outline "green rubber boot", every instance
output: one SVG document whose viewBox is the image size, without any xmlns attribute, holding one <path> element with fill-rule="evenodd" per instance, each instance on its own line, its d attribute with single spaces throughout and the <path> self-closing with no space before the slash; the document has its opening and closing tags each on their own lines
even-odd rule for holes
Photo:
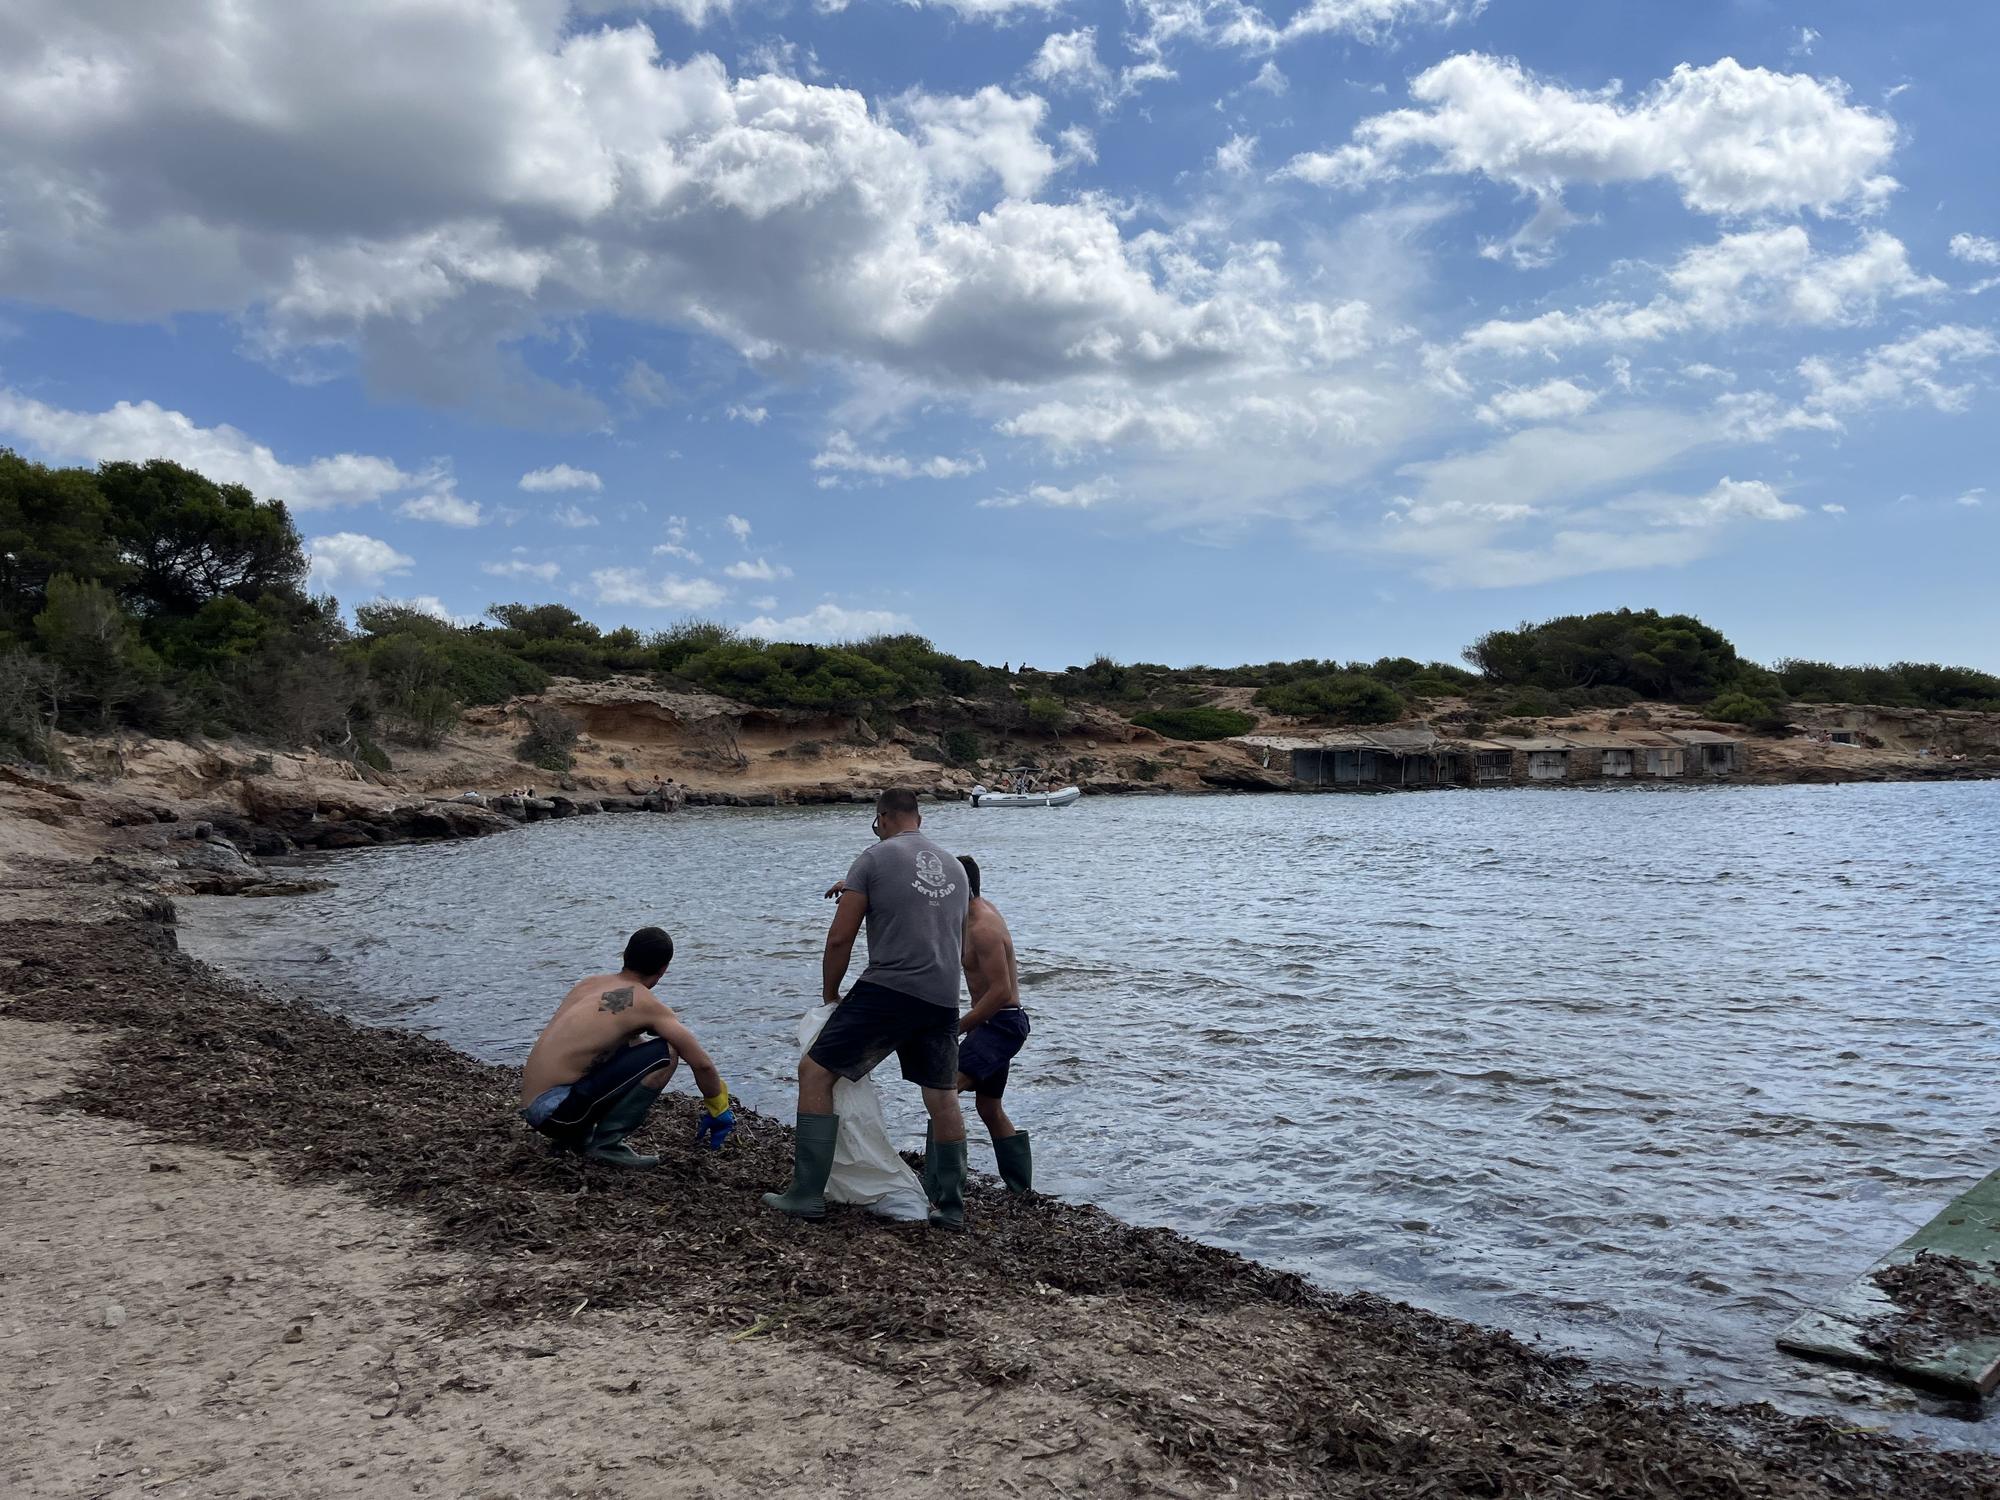
<svg viewBox="0 0 2000 1500">
<path fill-rule="evenodd" d="M 928 1203 L 935 1202 L 933 1172 L 935 1159 L 934 1146 L 934 1127 L 927 1122 L 920 1184 Z"/>
<path fill-rule="evenodd" d="M 636 1084 L 601 1118 L 583 1148 L 583 1154 L 589 1159 L 606 1164 L 629 1168 L 652 1168 L 658 1165 L 660 1157 L 636 1152 L 624 1144 L 625 1138 L 642 1126 L 660 1095 L 661 1090 Z"/>
<path fill-rule="evenodd" d="M 935 1228 L 958 1232 L 965 1228 L 964 1189 L 966 1174 L 966 1143 L 962 1139 L 955 1142 L 933 1142 L 927 1156 L 927 1189 L 932 1205 L 928 1216 L 929 1222 Z"/>
<path fill-rule="evenodd" d="M 824 1188 L 832 1169 L 839 1124 L 838 1116 L 799 1114 L 796 1122 L 794 1175 L 790 1186 L 784 1193 L 765 1193 L 761 1200 L 765 1206 L 798 1218 L 816 1221 L 825 1215 Z"/>
<path fill-rule="evenodd" d="M 1004 1138 L 995 1138 L 993 1142 L 998 1172 L 1006 1188 L 1012 1193 L 1023 1196 L 1032 1196 L 1032 1163 L 1029 1134 L 1023 1131 Z"/>
</svg>

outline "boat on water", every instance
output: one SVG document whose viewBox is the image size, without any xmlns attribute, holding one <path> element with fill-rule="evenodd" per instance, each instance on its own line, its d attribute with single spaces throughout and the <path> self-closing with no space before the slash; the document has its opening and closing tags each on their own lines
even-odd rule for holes
<svg viewBox="0 0 2000 1500">
<path fill-rule="evenodd" d="M 1070 786 L 1058 790 L 1046 792 L 1013 792 L 976 790 L 968 795 L 974 807 L 1065 807 L 1081 797 L 1080 787 Z"/>
<path fill-rule="evenodd" d="M 969 790 L 969 800 L 974 807 L 1066 807 L 1081 797 L 1080 787 L 1069 786 L 1058 789 L 1045 789 L 1034 786 L 1035 771 L 1028 767 L 1019 767 L 1009 772 L 1001 789 L 990 789 L 976 784 Z"/>
</svg>

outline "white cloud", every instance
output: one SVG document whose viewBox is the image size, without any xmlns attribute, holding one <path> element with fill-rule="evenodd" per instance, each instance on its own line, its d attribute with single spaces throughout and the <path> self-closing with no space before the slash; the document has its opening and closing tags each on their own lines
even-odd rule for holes
<svg viewBox="0 0 2000 1500">
<path fill-rule="evenodd" d="M 1029 505 L 1060 509 L 1088 509 L 1114 496 L 1118 490 L 1116 482 L 1108 478 L 1100 478 L 1066 488 L 1047 484 L 1036 484 L 1019 493 L 1004 493 L 977 502 L 980 509 L 1011 509 Z"/>
<path fill-rule="evenodd" d="M 1848 510 L 1843 504 L 1829 502 L 1821 504 L 1819 508 L 1823 513 L 1834 515 L 1844 515 Z"/>
<path fill-rule="evenodd" d="M 1948 251 L 1954 258 L 1976 265 L 2000 266 L 2000 240 L 1967 233 L 1957 233 L 1949 240 Z"/>
<path fill-rule="evenodd" d="M 1811 56 L 1815 45 L 1822 34 L 1810 27 L 1802 26 L 1798 30 L 1797 40 L 1788 48 L 1788 55 L 1797 56 Z"/>
<path fill-rule="evenodd" d="M 1667 519 L 1679 526 L 1715 526 L 1735 520 L 1787 521 L 1806 515 L 1804 507 L 1783 500 L 1775 489 L 1764 481 L 1737 481 L 1725 476 L 1706 494 L 1675 510 Z"/>
<path fill-rule="evenodd" d="M 762 406 L 749 406 L 741 404 L 732 404 L 725 409 L 725 415 L 728 419 L 745 423 L 754 426 L 761 426 L 768 416 L 768 409 Z"/>
<path fill-rule="evenodd" d="M 709 609 L 727 599 L 728 593 L 722 586 L 707 578 L 683 578 L 670 574 L 650 579 L 638 568 L 614 567 L 593 571 L 590 576 L 596 602 L 607 605 L 694 610 Z"/>
<path fill-rule="evenodd" d="M 519 488 L 531 492 L 554 492 L 576 490 L 599 492 L 603 487 L 601 478 L 594 472 L 573 467 L 567 464 L 559 464 L 523 473 L 519 481 Z"/>
<path fill-rule="evenodd" d="M 657 545 L 651 550 L 654 557 L 666 557 L 677 558 L 698 567 L 702 564 L 702 558 L 698 553 L 679 543 L 670 542 Z"/>
<path fill-rule="evenodd" d="M 279 500 L 300 511 L 370 503 L 426 482 L 431 476 L 408 473 L 386 458 L 346 453 L 294 465 L 281 462 L 271 449 L 229 425 L 201 428 L 180 411 L 163 408 L 151 401 L 121 402 L 102 412 L 80 412 L 55 407 L 0 386 L 0 431 L 46 458 L 96 463 L 169 459 L 220 483 L 242 484 L 263 500 Z"/>
<path fill-rule="evenodd" d="M 1345 146 L 1295 157 L 1285 173 L 1307 181 L 1345 188 L 1394 179 L 1413 169 L 1433 173 L 1478 174 L 1554 205 L 1567 185 L 1671 180 L 1690 209 L 1720 215 L 1877 208 L 1898 185 L 1884 170 L 1897 142 L 1897 128 L 1888 115 L 1851 103 L 1842 83 L 1742 66 L 1730 57 L 1701 68 L 1683 64 L 1628 104 L 1616 90 L 1579 91 L 1539 79 L 1511 59 L 1461 53 L 1416 76 L 1409 91 L 1418 105 L 1362 120 Z"/>
<path fill-rule="evenodd" d="M 943 479 L 963 477 L 984 469 L 984 459 L 975 453 L 970 459 L 955 459 L 940 455 L 922 459 L 890 454 L 872 454 L 862 450 L 845 430 L 835 432 L 822 450 L 811 461 L 811 467 L 822 475 L 819 482 L 823 487 L 842 483 L 841 475 L 855 475 L 876 481 L 924 478 Z"/>
<path fill-rule="evenodd" d="M 1494 394 L 1476 413 L 1479 420 L 1494 425 L 1554 421 L 1581 415 L 1598 401 L 1598 393 L 1566 379 L 1553 379 L 1539 385 L 1526 388 L 1510 388 Z"/>
<path fill-rule="evenodd" d="M 359 592 L 378 592 L 386 577 L 410 572 L 415 560 L 382 540 L 363 534 L 345 531 L 311 538 L 304 544 L 310 564 L 309 585 L 316 591 L 334 591 L 346 585 Z"/>
<path fill-rule="evenodd" d="M 508 578 L 533 578 L 543 582 L 554 582 L 560 574 L 559 563 L 546 560 L 537 562 L 517 557 L 500 561 L 491 561 L 481 564 L 481 571 L 490 576 Z"/>
<path fill-rule="evenodd" d="M 822 603 L 806 613 L 781 619 L 761 615 L 742 626 L 746 633 L 770 640 L 831 642 L 863 639 L 875 635 L 908 632 L 915 626 L 907 615 L 885 610 L 851 609 L 831 603 Z"/>
<path fill-rule="evenodd" d="M 1976 487 L 1960 494 L 1955 501 L 1958 506 L 1969 508 L 1977 508 L 1983 505 L 1986 492 L 1984 487 Z"/>
<path fill-rule="evenodd" d="M 1270 94 L 1275 97 L 1283 96 L 1289 88 L 1289 81 L 1274 61 L 1266 59 L 1249 86 Z"/>
<path fill-rule="evenodd" d="M 675 397 L 674 390 L 663 374 L 641 359 L 634 359 L 628 363 L 620 382 L 620 390 L 635 405 L 648 408 L 661 408 L 670 405 Z"/>
<path fill-rule="evenodd" d="M 914 8 L 925 6 L 949 10 L 957 14 L 961 19 L 1004 23 L 1026 13 L 1046 13 L 1060 8 L 1064 0 L 901 0 Z M 840 0 L 831 9 L 844 9 L 846 0 Z"/>
<path fill-rule="evenodd" d="M 1399 30 L 1412 25 L 1448 26 L 1478 15 L 1485 8 L 1486 0 L 1309 0 L 1280 23 L 1246 0 L 1133 0 L 1133 7 L 1146 21 L 1145 30 L 1133 40 L 1136 47 L 1156 51 L 1180 40 L 1253 51 L 1265 51 L 1315 36 L 1339 35 L 1370 43 L 1388 42 Z"/>
<path fill-rule="evenodd" d="M 1884 300 L 1923 297 L 1944 291 L 1944 283 L 1913 271 L 1903 243 L 1883 231 L 1868 231 L 1848 255 L 1824 255 L 1814 250 L 1807 232 L 1797 225 L 1727 235 L 1714 243 L 1688 250 L 1663 276 L 1667 288 L 1645 305 L 1611 300 L 1571 311 L 1557 310 L 1523 320 L 1493 319 L 1468 330 L 1457 343 L 1458 352 L 1512 356 L 1544 355 L 1594 344 L 1633 344 L 1763 322 L 1803 326 L 1843 326 L 1871 321 Z"/>
<path fill-rule="evenodd" d="M 722 341 L 757 363 L 838 362 L 965 393 L 1095 376 L 1144 378 L 1313 358 L 1317 292 L 1285 275 L 1275 250 L 1215 224 L 1169 234 L 1132 224 L 1123 205 L 1089 192 L 1048 203 L 1027 198 L 1089 147 L 1080 134 L 1047 142 L 1043 102 L 988 88 L 963 98 L 920 94 L 887 101 L 775 74 L 733 79 L 712 54 L 669 61 L 643 23 L 565 28 L 557 0 L 412 6 L 399 0 L 290 0 L 283 26 L 246 25 L 236 0 L 188 0 L 122 9 L 116 28 L 72 0 L 14 0 L 0 57 L 0 161 L 6 161 L 7 238 L 0 245 L 0 297 L 102 317 L 145 319 L 195 312 L 240 318 L 249 345 L 280 366 L 351 361 L 374 392 L 400 400 L 478 406 L 512 422 L 596 427 L 608 416 L 600 395 L 531 368 L 521 348 L 560 321 L 606 316 L 668 325 Z M 1364 31 L 1400 16 L 1454 9 L 1427 0 L 1324 0 L 1305 11 Z M 635 365 L 620 397 L 654 405 L 668 394 Z"/>
<path fill-rule="evenodd" d="M 481 505 L 460 495 L 447 483 L 427 494 L 404 501 L 397 513 L 407 518 L 461 528 L 472 528 L 483 524 L 485 518 Z"/>
<path fill-rule="evenodd" d="M 740 581 L 769 582 L 791 577 L 793 571 L 787 566 L 770 564 L 766 559 L 758 558 L 753 561 L 748 560 L 731 563 L 723 571 L 727 577 Z"/>
<path fill-rule="evenodd" d="M 1070 32 L 1052 33 L 1046 37 L 1025 71 L 1034 81 L 1058 88 L 1070 88 L 1101 94 L 1111 88 L 1111 72 L 1097 57 L 1095 27 L 1085 27 Z"/>
<path fill-rule="evenodd" d="M 1247 175 L 1252 167 L 1256 153 L 1257 137 L 1249 135 L 1236 134 L 1217 149 L 1214 156 L 1215 169 L 1226 175 L 1237 176 Z"/>
<path fill-rule="evenodd" d="M 468 625 L 476 622 L 476 617 L 458 615 L 451 611 L 438 596 L 426 594 L 401 598 L 378 597 L 369 603 L 413 610 L 448 623 Z"/>
<path fill-rule="evenodd" d="M 565 503 L 555 508 L 551 513 L 551 519 L 560 526 L 570 529 L 581 529 L 595 527 L 600 524 L 599 518 L 571 503 Z"/>
<path fill-rule="evenodd" d="M 753 530 L 752 525 L 747 519 L 733 513 L 725 516 L 724 521 L 725 527 L 740 544 L 747 544 Z"/>
<path fill-rule="evenodd" d="M 1972 385 L 1947 383 L 1945 367 L 1989 360 L 2000 354 L 2000 341 L 1985 330 L 1959 325 L 1942 325 L 1875 348 L 1854 361 L 1839 361 L 1815 356 L 1802 361 L 1798 369 L 1809 387 L 1805 405 L 1829 413 L 1857 411 L 1871 407 L 1927 404 L 1942 412 L 1962 411 L 1971 399 Z"/>
<path fill-rule="evenodd" d="M 778 607 L 778 599 L 774 596 L 766 595 L 754 598 L 749 601 L 751 607 L 763 612 L 768 612 L 774 610 Z"/>
<path fill-rule="evenodd" d="M 699 29 L 713 18 L 730 16 L 733 12 L 736 0 L 572 0 L 575 9 L 586 16 L 629 12 L 665 11 L 676 15 L 691 28 Z"/>
</svg>

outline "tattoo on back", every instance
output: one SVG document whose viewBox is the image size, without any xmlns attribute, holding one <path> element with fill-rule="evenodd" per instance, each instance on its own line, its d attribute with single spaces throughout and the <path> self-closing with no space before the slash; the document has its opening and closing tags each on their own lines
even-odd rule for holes
<svg viewBox="0 0 2000 1500">
<path fill-rule="evenodd" d="M 633 986 L 624 986 L 616 989 L 606 991 L 601 995 L 599 1009 L 611 1013 L 623 1012 L 633 1005 L 635 996 Z"/>
</svg>

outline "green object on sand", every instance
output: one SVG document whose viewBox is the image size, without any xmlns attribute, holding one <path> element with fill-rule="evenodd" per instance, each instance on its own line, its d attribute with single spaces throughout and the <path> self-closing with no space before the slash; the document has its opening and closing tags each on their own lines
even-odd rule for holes
<svg viewBox="0 0 2000 1500">
<path fill-rule="evenodd" d="M 1982 1399 L 2000 1386 L 2000 1171 L 1996 1171 L 1960 1197 L 1836 1296 L 1824 1309 L 1803 1315 L 1778 1337 L 1778 1346 L 1787 1352 L 1879 1372 L 1962 1399 Z M 1895 1301 L 1876 1279 L 1925 1274 L 1917 1258 L 1944 1257 L 1967 1305 L 1994 1310 L 1968 1318 L 1962 1308 L 1948 1320 L 1926 1320 L 1921 1304 L 1914 1310 Z"/>
<path fill-rule="evenodd" d="M 1029 1134 L 1024 1131 L 1009 1137 L 995 1139 L 993 1143 L 999 1175 L 1009 1192 L 1024 1196 L 1032 1194 L 1032 1161 Z"/>
<path fill-rule="evenodd" d="M 784 1193 L 765 1193 L 761 1200 L 765 1206 L 798 1218 L 817 1220 L 825 1215 L 824 1189 L 832 1169 L 838 1133 L 839 1116 L 799 1114 L 796 1122 L 794 1175 L 790 1186 Z"/>
<path fill-rule="evenodd" d="M 933 1227 L 960 1232 L 965 1227 L 964 1188 L 966 1177 L 966 1142 L 961 1139 L 953 1142 L 931 1142 L 926 1157 L 925 1184 L 932 1206 L 928 1218 Z"/>
<path fill-rule="evenodd" d="M 660 1159 L 657 1155 L 641 1154 L 624 1144 L 622 1140 L 604 1141 L 593 1139 L 585 1148 L 583 1153 L 588 1159 L 609 1165 L 636 1169 L 657 1167 Z"/>
</svg>

